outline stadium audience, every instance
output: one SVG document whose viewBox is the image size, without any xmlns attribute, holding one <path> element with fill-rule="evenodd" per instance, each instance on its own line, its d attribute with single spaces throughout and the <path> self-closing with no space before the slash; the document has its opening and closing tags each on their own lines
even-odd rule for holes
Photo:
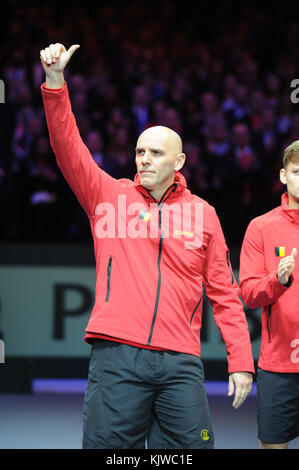
<svg viewBox="0 0 299 470">
<path fill-rule="evenodd" d="M 57 16 L 56 3 L 28 5 L 14 1 L 8 2 L 10 8 L 1 53 L 2 75 L 5 85 L 5 104 L 0 105 L 0 226 L 0 239 L 10 241 L 33 241 L 90 242 L 91 237 L 87 218 L 75 200 L 57 167 L 49 142 L 39 87 L 44 79 L 38 51 L 53 42 L 60 42 L 68 47 L 76 42 L 81 45 L 65 74 L 70 92 L 73 109 L 81 135 L 97 164 L 117 178 L 135 178 L 134 150 L 137 136 L 148 127 L 156 124 L 170 126 L 181 135 L 187 157 L 183 172 L 191 190 L 214 205 L 221 220 L 228 244 L 239 245 L 249 220 L 279 204 L 282 185 L 277 183 L 283 148 L 299 136 L 299 110 L 290 100 L 290 84 L 297 72 L 299 23 L 295 16 L 272 5 L 271 16 L 259 3 L 247 4 L 225 0 L 212 5 L 210 10 L 206 4 L 198 5 L 196 11 L 185 9 L 183 3 L 170 1 L 154 2 L 132 0 L 127 2 L 105 2 L 82 5 L 74 1 L 72 9 L 60 5 Z"/>
</svg>

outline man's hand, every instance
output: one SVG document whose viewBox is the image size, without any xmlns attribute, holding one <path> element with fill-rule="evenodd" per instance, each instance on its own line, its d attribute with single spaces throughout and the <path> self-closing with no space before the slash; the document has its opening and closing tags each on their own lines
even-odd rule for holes
<svg viewBox="0 0 299 470">
<path fill-rule="evenodd" d="M 64 79 L 63 72 L 67 64 L 74 53 L 80 46 L 78 45 L 73 45 L 67 50 L 61 43 L 55 43 L 57 44 L 52 44 L 48 47 L 40 51 L 41 63 L 45 72 L 46 76 L 46 86 L 49 88 L 60 88 L 64 86 Z"/>
<path fill-rule="evenodd" d="M 232 406 L 236 409 L 240 407 L 247 397 L 251 390 L 253 378 L 252 374 L 247 372 L 234 372 L 229 375 L 228 396 L 233 395 L 235 389 L 235 395 L 234 400 Z"/>
<path fill-rule="evenodd" d="M 285 256 L 287 257 L 282 258 L 278 266 L 277 277 L 280 283 L 285 285 L 288 281 L 295 267 L 295 261 L 297 254 L 297 249 L 293 248 L 290 256 Z"/>
</svg>

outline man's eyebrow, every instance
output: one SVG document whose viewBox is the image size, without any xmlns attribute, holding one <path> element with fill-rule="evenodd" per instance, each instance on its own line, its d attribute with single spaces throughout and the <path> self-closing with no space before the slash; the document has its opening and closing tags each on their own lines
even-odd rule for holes
<svg viewBox="0 0 299 470">
<path fill-rule="evenodd" d="M 159 147 L 150 147 L 149 150 L 152 151 L 158 151 L 162 153 L 163 151 L 164 153 L 164 149 L 163 149 Z M 136 147 L 135 151 L 144 150 L 144 147 Z"/>
</svg>

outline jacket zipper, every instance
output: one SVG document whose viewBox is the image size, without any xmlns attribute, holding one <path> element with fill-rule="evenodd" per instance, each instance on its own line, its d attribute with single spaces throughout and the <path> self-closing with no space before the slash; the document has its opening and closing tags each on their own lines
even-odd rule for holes
<svg viewBox="0 0 299 470">
<path fill-rule="evenodd" d="M 270 318 L 272 305 L 269 305 L 267 312 L 267 327 L 269 343 L 271 342 L 270 325 Z"/>
<path fill-rule="evenodd" d="M 161 283 L 161 261 L 162 249 L 164 233 L 161 231 L 161 236 L 159 242 L 159 249 L 157 266 L 158 268 L 158 281 L 156 295 L 155 305 L 154 312 L 147 344 L 149 346 L 151 342 L 158 309 L 160 293 Z M 177 184 L 175 183 L 167 198 L 163 202 L 163 199 L 169 188 L 165 191 L 158 203 L 154 198 L 152 198 L 158 205 L 159 211 L 159 215 L 158 226 L 161 230 L 162 221 L 162 208 L 164 203 L 172 193 L 172 192 L 176 190 Z"/>
<path fill-rule="evenodd" d="M 232 279 L 232 284 L 234 284 L 234 277 L 233 272 L 231 266 L 230 257 L 229 250 L 226 251 L 227 264 L 230 270 L 231 275 Z"/>
<path fill-rule="evenodd" d="M 107 269 L 107 290 L 106 297 L 105 301 L 108 302 L 110 294 L 110 282 L 111 272 L 112 260 L 112 256 L 110 256 L 109 259 Z"/>
</svg>

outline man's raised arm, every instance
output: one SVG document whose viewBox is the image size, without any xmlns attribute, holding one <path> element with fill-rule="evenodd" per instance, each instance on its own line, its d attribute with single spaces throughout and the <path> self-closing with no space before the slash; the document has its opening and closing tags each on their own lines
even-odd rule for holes
<svg viewBox="0 0 299 470">
<path fill-rule="evenodd" d="M 97 204 L 104 198 L 107 202 L 112 199 L 118 186 L 118 182 L 98 167 L 81 138 L 71 107 L 68 91 L 63 72 L 73 54 L 81 46 L 73 45 L 67 50 L 61 43 L 55 43 L 40 51 L 41 64 L 45 72 L 46 80 L 41 87 L 51 146 L 55 154 L 58 165 L 88 216 L 93 216 Z"/>
</svg>

